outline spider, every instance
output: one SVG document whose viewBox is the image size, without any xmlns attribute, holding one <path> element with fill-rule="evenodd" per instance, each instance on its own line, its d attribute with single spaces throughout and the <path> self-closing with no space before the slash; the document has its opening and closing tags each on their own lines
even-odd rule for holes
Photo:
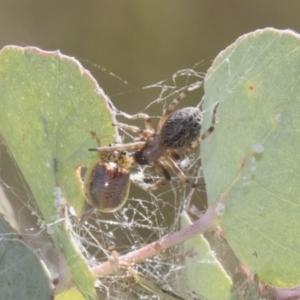
<svg viewBox="0 0 300 300">
<path fill-rule="evenodd" d="M 157 181 L 157 187 L 165 184 L 166 181 L 171 181 L 171 176 L 165 166 L 166 165 L 184 182 L 189 184 L 193 187 L 196 187 L 196 184 L 191 182 L 180 169 L 176 164 L 173 159 L 180 159 L 181 156 L 177 150 L 180 149 L 185 149 L 187 153 L 196 147 L 214 131 L 216 120 L 216 113 L 219 102 L 214 106 L 211 125 L 200 137 L 197 137 L 200 131 L 203 120 L 203 115 L 199 108 L 195 107 L 187 107 L 174 111 L 179 102 L 183 100 L 188 94 L 201 86 L 201 82 L 188 88 L 172 101 L 160 119 L 156 132 L 153 130 L 151 118 L 147 114 L 141 113 L 132 116 L 131 119 L 144 119 L 146 128 L 142 130 L 138 127 L 120 123 L 114 125 L 131 131 L 139 134 L 138 140 L 132 143 L 122 144 L 106 147 L 101 147 L 89 149 L 91 151 L 97 151 L 101 154 L 108 155 L 108 153 L 116 151 L 119 152 L 131 150 L 135 151 L 129 164 L 126 169 L 130 168 L 131 163 L 135 162 L 141 165 L 148 165 L 152 166 L 164 175 L 165 181 L 161 180 Z"/>
</svg>

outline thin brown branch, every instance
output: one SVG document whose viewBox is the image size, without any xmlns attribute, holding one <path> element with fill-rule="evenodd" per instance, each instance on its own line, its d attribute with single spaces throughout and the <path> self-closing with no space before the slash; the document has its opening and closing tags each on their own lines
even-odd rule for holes
<svg viewBox="0 0 300 300">
<path fill-rule="evenodd" d="M 220 204 L 219 202 L 208 209 L 202 217 L 188 227 L 174 233 L 168 236 L 164 237 L 159 240 L 145 246 L 139 249 L 126 254 L 122 256 L 118 257 L 118 265 L 120 266 L 125 265 L 129 266 L 133 264 L 139 263 L 149 258 L 153 257 L 166 250 L 174 246 L 184 242 L 189 239 L 196 236 L 210 231 L 215 229 L 218 224 L 218 219 L 219 213 L 218 206 Z M 102 277 L 117 272 L 114 264 L 108 261 L 97 266 L 91 269 L 96 277 Z"/>
</svg>

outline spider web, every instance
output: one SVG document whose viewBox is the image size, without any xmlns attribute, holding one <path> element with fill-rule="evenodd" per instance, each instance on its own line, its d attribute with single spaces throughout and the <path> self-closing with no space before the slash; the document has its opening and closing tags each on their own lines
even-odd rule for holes
<svg viewBox="0 0 300 300">
<path fill-rule="evenodd" d="M 113 250 L 120 256 L 157 240 L 179 229 L 180 217 L 183 210 L 188 210 L 194 198 L 200 203 L 199 209 L 203 209 L 205 202 L 203 190 L 203 184 L 199 158 L 195 152 L 177 163 L 191 180 L 200 183 L 200 189 L 192 189 L 173 175 L 171 183 L 153 192 L 144 191 L 132 184 L 128 200 L 124 207 L 119 211 L 113 214 L 106 214 L 95 212 L 84 225 L 84 229 L 80 228 L 76 233 L 88 255 L 92 260 L 91 264 L 96 264 L 100 261 L 107 261 Z M 180 247 L 175 247 L 158 256 L 132 267 L 140 276 L 158 284 L 161 289 L 166 292 L 165 297 L 172 295 L 187 295 L 189 289 L 182 284 L 182 277 L 183 261 L 180 257 Z M 203 74 L 190 70 L 183 70 L 175 74 L 170 80 L 159 82 L 153 85 L 145 87 L 145 90 L 156 88 L 159 92 L 158 98 L 147 104 L 143 112 L 148 113 L 151 107 L 157 109 L 160 115 L 151 116 L 155 128 L 161 115 L 172 99 L 193 83 L 203 79 Z M 161 297 L 150 292 L 136 284 L 130 286 L 128 272 L 122 272 L 99 280 L 99 288 L 108 299 L 161 299 Z M 142 182 L 144 176 L 149 176 L 156 181 L 161 175 L 156 173 L 149 167 L 134 166 L 130 171 L 132 181 Z M 131 115 L 119 110 L 112 105 L 116 118 L 120 122 L 144 127 L 143 120 L 130 120 Z M 118 141 L 123 143 L 132 142 L 137 136 L 123 129 L 119 129 L 120 136 Z M 177 83 L 183 77 L 186 85 L 179 87 Z M 194 106 L 199 104 L 201 97 L 198 92 L 196 101 Z M 182 105 L 186 106 L 184 98 Z"/>
<path fill-rule="evenodd" d="M 122 209 L 114 213 L 102 213 L 95 210 L 82 226 L 70 212 L 70 228 L 79 248 L 88 261 L 90 266 L 94 266 L 144 246 L 176 231 L 180 228 L 181 212 L 186 211 L 193 215 L 198 216 L 206 209 L 205 184 L 202 173 L 199 148 L 177 163 L 191 182 L 198 182 L 198 187 L 194 189 L 179 180 L 176 175 L 172 174 L 172 181 L 167 185 L 153 192 L 145 191 L 132 184 L 128 200 Z M 116 274 L 97 279 L 97 285 L 100 299 L 196 299 L 184 279 L 184 255 L 181 246 L 177 246 L 141 263 L 127 268 L 123 267 Z M 0 176 L 1 180 L 0 184 L 13 206 L 13 210 L 19 213 L 11 219 L 17 220 L 16 225 L 20 224 L 27 239 L 33 249 L 38 249 L 53 274 L 62 272 L 57 265 L 57 258 L 51 248 L 51 242 L 46 232 L 51 229 L 51 224 L 47 226 L 40 221 L 38 210 L 34 205 L 28 188 L 20 173 L 14 168 L 3 166 L 2 170 L 12 169 L 11 177 L 6 177 L 6 171 Z M 157 91 L 156 99 L 147 103 L 142 111 L 150 115 L 155 129 L 159 119 L 170 102 L 190 85 L 203 80 L 205 74 L 195 71 L 196 68 L 178 71 L 169 79 L 144 87 L 143 91 Z M 141 182 L 146 174 L 156 181 L 160 176 L 149 167 L 135 166 L 130 169 L 132 182 Z M 130 124 L 144 128 L 143 120 L 130 120 L 131 115 L 126 112 L 120 110 L 111 103 L 111 107 L 118 121 L 123 123 Z M 201 89 L 194 92 L 181 102 L 177 107 L 190 106 L 201 106 Z M 124 143 L 135 141 L 136 135 L 121 128 L 116 141 Z M 146 281 L 146 288 L 141 284 L 137 284 L 133 274 L 137 274 L 141 278 Z M 13 179 L 23 183 L 17 188 L 13 187 Z M 5 163 L 7 153 L 2 151 L 1 163 Z M 218 239 L 214 234 L 210 237 L 219 246 Z M 210 112 L 204 112 L 204 118 L 211 118 Z M 228 252 L 228 248 L 218 251 L 220 255 Z M 151 289 L 152 282 L 156 285 L 156 290 Z M 245 279 L 241 284 L 247 284 Z M 154 115 L 152 111 L 159 112 Z"/>
</svg>

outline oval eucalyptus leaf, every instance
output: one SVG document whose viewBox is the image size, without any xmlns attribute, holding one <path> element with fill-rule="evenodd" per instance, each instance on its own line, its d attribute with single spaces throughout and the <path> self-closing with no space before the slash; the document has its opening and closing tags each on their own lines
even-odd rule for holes
<svg viewBox="0 0 300 300">
<path fill-rule="evenodd" d="M 278 287 L 291 287 L 300 284 L 299 270 L 300 266 L 300 217 L 300 187 L 299 183 L 300 157 L 299 151 L 300 137 L 300 86 L 299 82 L 300 58 L 300 36 L 288 30 L 263 29 L 243 36 L 217 56 L 207 75 L 205 85 L 205 108 L 212 107 L 216 101 L 220 102 L 217 114 L 218 123 L 214 132 L 201 146 L 201 153 L 209 203 L 213 205 L 221 196 L 224 200 L 225 212 L 220 223 L 230 245 L 242 263 L 266 283 Z M 205 128 L 210 120 L 206 118 Z"/>
<path fill-rule="evenodd" d="M 39 257 L 27 246 L 21 236 L 16 233 L 8 224 L 1 214 L 0 216 L 0 233 L 1 237 L 0 248 L 0 270 L 0 283 L 1 299 L 36 300 L 47 300 L 53 297 L 53 288 L 49 274 Z"/>
<path fill-rule="evenodd" d="M 59 51 L 53 52 L 47 52 L 31 47 L 25 47 L 7 46 L 0 53 L 0 88 L 1 92 L 0 111 L 0 130 L 11 153 L 29 186 L 39 209 L 57 248 L 62 251 L 70 268 L 75 282 L 86 299 L 96 299 L 93 276 L 90 272 L 83 257 L 78 250 L 73 241 L 70 231 L 63 222 L 66 203 L 74 208 L 77 214 L 81 214 L 85 206 L 85 200 L 79 178 L 76 170 L 80 165 L 87 166 L 98 157 L 86 150 L 97 145 L 90 131 L 96 132 L 101 141 L 105 145 L 112 142 L 114 130 L 111 124 L 114 120 L 108 110 L 108 100 L 93 78 L 75 59 L 61 55 Z"/>
</svg>

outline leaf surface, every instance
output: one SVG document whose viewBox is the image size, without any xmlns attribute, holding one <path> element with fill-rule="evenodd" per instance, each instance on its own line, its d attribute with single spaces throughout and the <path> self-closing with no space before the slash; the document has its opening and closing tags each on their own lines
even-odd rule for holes
<svg viewBox="0 0 300 300">
<path fill-rule="evenodd" d="M 229 300 L 230 298 L 232 286 L 232 282 L 230 278 L 219 262 L 211 249 L 209 244 L 205 238 L 201 235 L 200 235 L 185 242 L 183 248 L 185 255 L 186 276 L 190 290 L 196 293 L 192 296 L 196 296 L 206 299 L 212 300 L 216 299 Z M 189 226 L 192 223 L 187 214 L 183 213 L 181 220 L 182 228 Z"/>
<path fill-rule="evenodd" d="M 230 245 L 240 260 L 244 264 L 263 281 L 277 287 L 290 287 L 300 284 L 299 272 L 300 268 L 300 186 L 299 182 L 300 172 L 300 130 L 300 38 L 294 32 L 287 30 L 263 29 L 243 36 L 217 56 L 206 77 L 204 109 L 213 106 L 216 101 L 220 102 L 217 114 L 218 123 L 214 132 L 201 146 L 201 153 L 209 203 L 213 205 L 222 195 L 225 206 L 225 213 L 220 222 Z M 204 129 L 209 125 L 209 118 L 205 117 Z"/>
<path fill-rule="evenodd" d="M 0 277 L 0 281 L 1 299 L 14 299 L 25 300 L 29 299 L 36 300 L 47 300 L 52 297 L 53 289 L 49 274 L 37 255 L 28 247 L 22 239 L 8 224 L 4 218 L 0 214 L 0 233 L 1 237 L 0 248 L 0 270 L 1 268 Z"/>
<path fill-rule="evenodd" d="M 101 141 L 105 145 L 112 142 L 113 137 L 112 118 L 108 111 L 108 103 L 104 94 L 95 81 L 87 71 L 83 69 L 75 59 L 61 55 L 59 51 L 53 52 L 47 52 L 31 47 L 22 48 L 13 46 L 7 46 L 0 53 L 0 130 L 11 153 L 25 179 L 29 185 L 47 228 L 53 239 L 57 249 L 62 250 L 72 274 L 74 280 L 86 299 L 96 299 L 94 287 L 94 278 L 74 242 L 70 231 L 66 226 L 64 203 L 72 206 L 79 215 L 83 212 L 85 205 L 85 200 L 79 179 L 75 169 L 82 165 L 87 166 L 98 157 L 86 149 L 95 147 L 96 143 L 91 136 L 91 131 L 96 132 Z"/>
</svg>

